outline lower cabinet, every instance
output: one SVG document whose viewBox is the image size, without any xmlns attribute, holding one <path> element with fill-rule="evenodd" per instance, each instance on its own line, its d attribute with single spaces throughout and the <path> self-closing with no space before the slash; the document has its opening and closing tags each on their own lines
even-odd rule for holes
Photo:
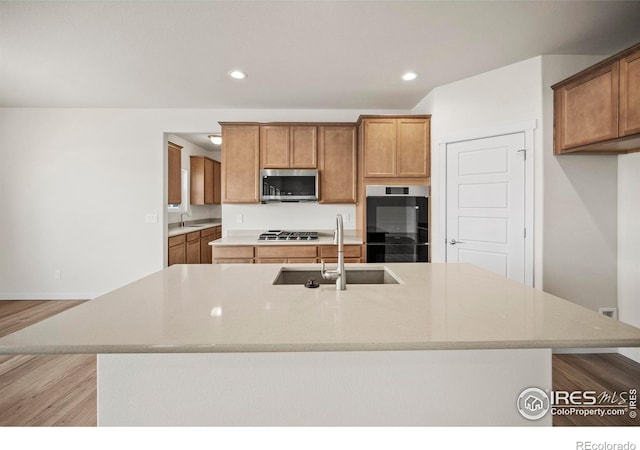
<svg viewBox="0 0 640 450">
<path fill-rule="evenodd" d="M 302 262 L 315 263 L 317 258 L 318 251 L 317 246 L 298 245 L 278 246 L 268 246 L 259 246 L 255 247 L 256 263 L 285 263 Z"/>
<path fill-rule="evenodd" d="M 186 234 L 186 264 L 198 264 L 201 262 L 200 253 L 200 231 L 197 231 Z"/>
<path fill-rule="evenodd" d="M 200 263 L 207 264 L 212 264 L 212 248 L 208 243 L 217 239 L 221 238 L 221 226 L 217 226 L 215 227 L 209 228 L 200 231 L 201 236 L 200 239 Z"/>
<path fill-rule="evenodd" d="M 361 245 L 344 245 L 344 262 L 357 263 L 361 262 Z M 329 263 L 337 262 L 338 255 L 337 254 L 337 246 L 332 245 L 330 246 L 320 246 L 320 258 L 326 262 Z"/>
<path fill-rule="evenodd" d="M 254 246 L 212 246 L 212 255 L 213 263 L 218 264 L 243 263 L 253 263 L 254 255 Z"/>
<path fill-rule="evenodd" d="M 182 264 L 186 263 L 186 235 L 180 235 L 178 236 L 170 237 L 168 241 L 168 265 L 170 266 L 174 264 Z"/>
<path fill-rule="evenodd" d="M 217 226 L 176 236 L 170 237 L 168 241 L 168 266 L 175 264 L 189 264 L 212 263 L 212 254 L 211 247 L 208 242 L 221 238 L 221 226 Z"/>
<path fill-rule="evenodd" d="M 291 263 L 317 263 L 323 260 L 328 263 L 337 263 L 337 246 L 333 245 L 320 246 L 308 245 L 263 245 L 261 246 L 214 246 L 212 251 L 213 257 L 213 263 L 221 264 L 236 263 L 280 264 Z M 361 263 L 361 245 L 345 245 L 344 260 L 348 263 Z"/>
</svg>

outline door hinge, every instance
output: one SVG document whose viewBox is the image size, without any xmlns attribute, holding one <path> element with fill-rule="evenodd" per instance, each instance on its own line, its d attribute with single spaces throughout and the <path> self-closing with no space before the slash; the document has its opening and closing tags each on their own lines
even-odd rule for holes
<svg viewBox="0 0 640 450">
<path fill-rule="evenodd" d="M 517 150 L 517 152 L 523 152 L 524 154 L 524 160 L 526 160 L 527 156 L 526 157 L 527 153 L 526 149 L 519 149 L 521 150 Z"/>
</svg>

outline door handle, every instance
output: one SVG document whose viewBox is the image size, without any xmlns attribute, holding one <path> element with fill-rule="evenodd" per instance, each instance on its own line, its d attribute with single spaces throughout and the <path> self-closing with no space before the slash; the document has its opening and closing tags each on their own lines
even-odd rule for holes
<svg viewBox="0 0 640 450">
<path fill-rule="evenodd" d="M 455 239 L 451 239 L 449 242 L 450 245 L 463 244 L 464 244 L 464 242 L 458 241 Z"/>
</svg>

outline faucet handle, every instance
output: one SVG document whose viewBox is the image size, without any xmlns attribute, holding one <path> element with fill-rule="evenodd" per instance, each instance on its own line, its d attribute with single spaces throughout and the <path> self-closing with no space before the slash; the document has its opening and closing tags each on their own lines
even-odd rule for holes
<svg viewBox="0 0 640 450">
<path fill-rule="evenodd" d="M 322 263 L 321 270 L 321 275 L 323 279 L 334 280 L 337 278 L 338 274 L 337 270 L 328 270 L 325 268 L 325 264 L 324 260 L 321 260 L 321 265 Z"/>
</svg>

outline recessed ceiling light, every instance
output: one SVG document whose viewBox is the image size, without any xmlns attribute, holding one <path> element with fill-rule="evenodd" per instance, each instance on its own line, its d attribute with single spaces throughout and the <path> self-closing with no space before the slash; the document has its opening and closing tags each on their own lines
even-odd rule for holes
<svg viewBox="0 0 640 450">
<path fill-rule="evenodd" d="M 229 76 L 230 76 L 235 79 L 243 79 L 247 77 L 247 74 L 239 70 L 232 70 L 228 72 Z"/>
<path fill-rule="evenodd" d="M 403 80 L 405 81 L 409 81 L 413 80 L 417 78 L 417 73 L 413 72 L 406 72 L 402 77 Z"/>
<path fill-rule="evenodd" d="M 213 144 L 215 145 L 219 145 L 222 143 L 222 139 L 221 135 L 209 135 L 208 137 Z"/>
</svg>

